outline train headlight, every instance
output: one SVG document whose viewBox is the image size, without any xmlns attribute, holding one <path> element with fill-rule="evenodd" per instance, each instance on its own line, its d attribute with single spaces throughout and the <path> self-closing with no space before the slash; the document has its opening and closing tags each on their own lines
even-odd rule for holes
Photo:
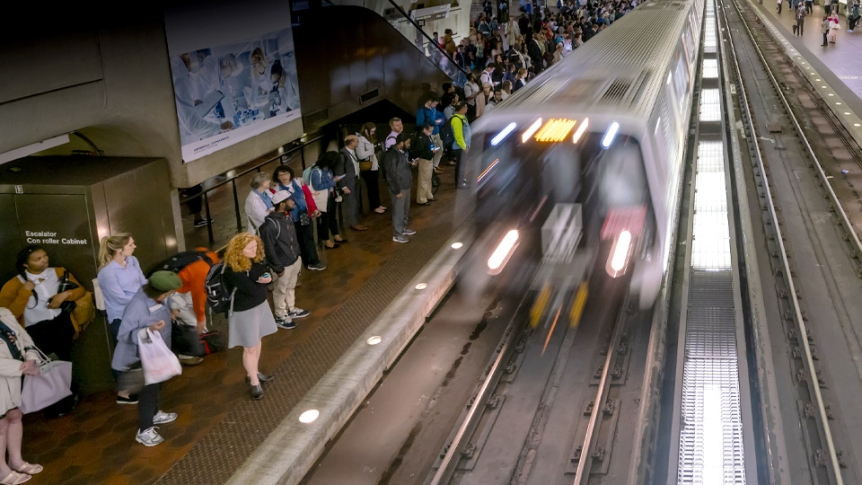
<svg viewBox="0 0 862 485">
<path fill-rule="evenodd" d="M 628 265 L 632 244 L 632 235 L 628 230 L 624 230 L 616 237 L 611 249 L 609 258 L 606 267 L 606 271 L 610 277 L 615 278 L 624 274 Z"/>
<path fill-rule="evenodd" d="M 608 129 L 603 138 L 601 142 L 603 147 L 606 149 L 610 147 L 614 140 L 619 128 L 619 122 L 613 122 Z"/>
<path fill-rule="evenodd" d="M 514 252 L 519 242 L 519 234 L 517 230 L 510 230 L 501 241 L 487 262 L 488 268 L 488 273 L 491 275 L 496 275 L 500 273 Z"/>
</svg>

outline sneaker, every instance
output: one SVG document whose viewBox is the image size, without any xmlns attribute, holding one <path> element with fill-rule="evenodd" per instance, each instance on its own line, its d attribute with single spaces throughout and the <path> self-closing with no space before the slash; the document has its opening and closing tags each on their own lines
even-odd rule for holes
<svg viewBox="0 0 862 485">
<path fill-rule="evenodd" d="M 148 447 L 152 447 L 162 443 L 165 439 L 156 432 L 156 427 L 151 427 L 143 432 L 138 432 L 136 435 L 136 441 Z"/>
<path fill-rule="evenodd" d="M 138 402 L 138 396 L 136 395 L 131 395 L 128 397 L 124 397 L 117 395 L 116 399 L 116 403 L 119 404 L 137 404 Z"/>
<path fill-rule="evenodd" d="M 178 416 L 177 413 L 166 413 L 162 411 L 158 411 L 152 420 L 154 425 L 160 424 L 164 424 L 172 422 L 176 420 Z"/>
<path fill-rule="evenodd" d="M 410 236 L 414 235 L 418 232 L 417 231 L 410 229 L 404 229 L 403 234 L 403 235 Z"/>
<path fill-rule="evenodd" d="M 291 330 L 290 329 L 295 329 L 296 325 L 290 318 L 276 317 L 276 324 L 279 328 Z"/>
<path fill-rule="evenodd" d="M 204 227 L 212 223 L 214 221 L 211 219 L 199 219 L 194 221 L 194 227 Z"/>
<path fill-rule="evenodd" d="M 326 264 L 325 266 L 322 262 L 320 263 L 315 264 L 311 265 L 308 265 L 307 269 L 314 271 L 322 271 L 326 269 Z"/>
<path fill-rule="evenodd" d="M 393 237 L 393 242 L 402 243 L 408 243 L 409 241 L 406 237 L 400 236 L 397 236 Z"/>
<path fill-rule="evenodd" d="M 177 356 L 181 364 L 187 366 L 195 366 L 201 364 L 204 358 L 197 356 L 183 356 L 181 357 Z"/>
<path fill-rule="evenodd" d="M 310 311 L 305 310 L 298 308 L 294 308 L 288 312 L 288 317 L 291 319 L 303 318 L 308 316 L 310 315 Z"/>
</svg>

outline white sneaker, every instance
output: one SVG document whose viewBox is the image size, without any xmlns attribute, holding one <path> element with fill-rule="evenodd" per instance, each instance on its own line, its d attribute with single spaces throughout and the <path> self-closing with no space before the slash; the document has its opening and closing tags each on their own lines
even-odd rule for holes
<svg viewBox="0 0 862 485">
<path fill-rule="evenodd" d="M 154 417 L 153 420 L 154 425 L 169 423 L 175 421 L 178 417 L 177 413 L 166 413 L 159 410 Z"/>
<path fill-rule="evenodd" d="M 152 427 L 142 432 L 138 432 L 136 435 L 136 441 L 148 447 L 152 447 L 162 443 L 165 439 L 156 432 L 156 427 Z"/>
<path fill-rule="evenodd" d="M 414 235 L 418 232 L 417 231 L 410 229 L 404 229 L 403 231 L 403 235 L 410 236 Z"/>
<path fill-rule="evenodd" d="M 397 236 L 393 237 L 393 242 L 402 243 L 408 243 L 409 241 L 406 237 L 400 236 Z"/>
</svg>

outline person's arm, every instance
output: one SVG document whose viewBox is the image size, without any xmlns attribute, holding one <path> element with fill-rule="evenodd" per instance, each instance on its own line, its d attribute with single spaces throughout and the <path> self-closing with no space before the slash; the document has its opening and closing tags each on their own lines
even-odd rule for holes
<svg viewBox="0 0 862 485">
<path fill-rule="evenodd" d="M 303 183 L 301 185 L 307 206 L 308 214 L 314 214 L 318 212 L 318 208 L 314 200 L 313 195 L 310 189 L 307 184 Z"/>
<path fill-rule="evenodd" d="M 368 140 L 363 138 L 360 141 L 356 149 L 357 156 L 361 161 L 369 157 L 373 154 L 373 146 Z"/>
<path fill-rule="evenodd" d="M 110 266 L 107 266 L 98 272 L 97 279 L 105 299 L 124 307 L 128 305 L 133 295 L 127 296 L 126 292 L 121 288 L 118 277 L 114 268 Z"/>
<path fill-rule="evenodd" d="M 257 229 L 262 225 L 268 211 L 264 203 L 257 194 L 253 191 L 249 193 L 249 199 L 247 199 L 246 208 L 246 213 L 250 223 Z"/>
<path fill-rule="evenodd" d="M 206 323 L 206 316 L 207 296 L 205 287 L 206 279 L 210 266 L 204 261 L 198 261 L 187 266 L 183 271 L 188 271 L 189 283 L 193 309 L 197 322 L 199 332 Z"/>
<path fill-rule="evenodd" d="M 236 273 L 228 269 L 225 274 L 229 287 L 238 289 L 237 291 L 247 294 L 251 294 L 255 292 L 257 288 L 257 283 L 244 273 Z"/>
<path fill-rule="evenodd" d="M 259 232 L 264 245 L 266 263 L 271 267 L 276 274 L 280 274 L 285 270 L 285 265 L 280 259 L 276 250 L 278 229 L 274 220 L 270 217 L 261 227 Z"/>
<path fill-rule="evenodd" d="M 21 318 L 32 295 L 32 290 L 27 288 L 25 284 L 21 283 L 20 279 L 16 276 L 9 280 L 0 290 L 0 307 L 6 308 L 17 318 Z"/>
<path fill-rule="evenodd" d="M 426 120 L 425 110 L 424 107 L 418 109 L 418 111 L 416 117 L 416 121 L 415 125 L 417 129 L 421 129 L 421 127 L 425 124 Z"/>
<path fill-rule="evenodd" d="M 389 149 L 384 156 L 385 173 L 387 182 L 392 193 L 400 193 L 401 189 L 398 183 L 398 178 L 396 172 L 396 166 L 398 155 L 395 150 Z"/>
<path fill-rule="evenodd" d="M 461 150 L 466 150 L 467 148 L 463 133 L 463 125 L 462 121 L 459 116 L 453 116 L 450 122 L 452 123 L 452 130 L 454 135 L 455 141 Z"/>
</svg>

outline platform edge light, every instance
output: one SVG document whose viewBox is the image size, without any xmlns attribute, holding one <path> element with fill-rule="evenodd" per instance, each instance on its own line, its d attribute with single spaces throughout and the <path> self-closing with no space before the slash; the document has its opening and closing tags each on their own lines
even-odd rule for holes
<svg viewBox="0 0 862 485">
<path fill-rule="evenodd" d="M 505 266 L 511 257 L 519 242 L 519 232 L 514 229 L 507 232 L 495 250 L 489 258 L 487 263 L 488 269 L 488 274 L 493 275 L 499 274 Z"/>
</svg>

